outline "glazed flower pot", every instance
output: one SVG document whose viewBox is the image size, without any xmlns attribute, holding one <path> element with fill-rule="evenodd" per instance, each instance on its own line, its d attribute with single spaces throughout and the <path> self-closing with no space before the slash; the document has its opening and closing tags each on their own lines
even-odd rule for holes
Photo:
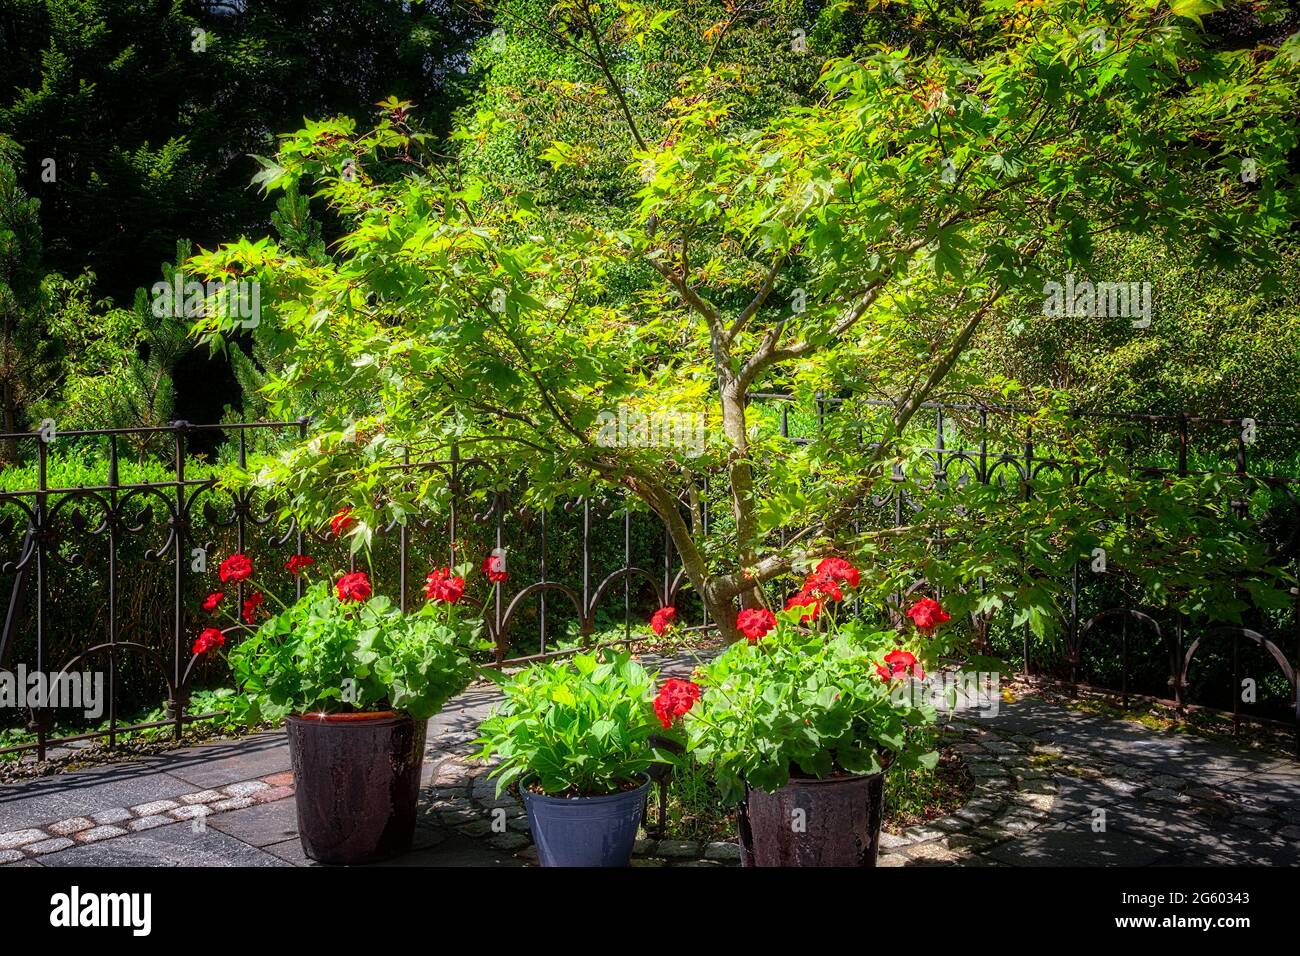
<svg viewBox="0 0 1300 956">
<path fill-rule="evenodd" d="M 644 783 L 635 789 L 605 796 L 566 798 L 533 793 L 526 784 L 521 784 L 520 790 L 541 865 L 548 867 L 626 867 L 629 863 L 651 782 L 644 774 Z"/>
<path fill-rule="evenodd" d="M 291 715 L 286 721 L 295 786 L 300 839 L 307 857 L 322 863 L 357 864 L 378 861 L 404 852 L 411 847 L 427 725 L 403 712 L 389 711 L 369 713 Z"/>
<path fill-rule="evenodd" d="M 762 867 L 875 867 L 883 809 L 884 773 L 869 775 L 842 775 L 824 779 L 795 778 L 773 794 L 751 789 L 738 810 L 742 866 Z"/>
</svg>

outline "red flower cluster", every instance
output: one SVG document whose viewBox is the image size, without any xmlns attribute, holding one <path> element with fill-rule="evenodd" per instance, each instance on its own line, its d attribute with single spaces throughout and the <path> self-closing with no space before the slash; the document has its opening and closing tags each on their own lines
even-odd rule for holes
<svg viewBox="0 0 1300 956">
<path fill-rule="evenodd" d="M 301 554 L 298 554 L 291 557 L 284 566 L 286 570 L 297 576 L 301 571 L 314 564 L 314 559 L 309 556 Z"/>
<path fill-rule="evenodd" d="M 426 597 L 430 600 L 453 604 L 457 603 L 463 595 L 465 590 L 465 582 L 463 578 L 452 575 L 449 568 L 437 568 L 427 576 L 425 593 Z"/>
<path fill-rule="evenodd" d="M 661 636 L 674 627 L 677 614 L 676 608 L 672 606 L 664 606 L 655 611 L 650 619 L 650 627 L 656 635 Z"/>
<path fill-rule="evenodd" d="M 696 683 L 671 677 L 661 687 L 654 701 L 654 710 L 663 727 L 670 728 L 675 720 L 688 712 L 701 695 L 701 689 Z"/>
<path fill-rule="evenodd" d="M 834 557 L 829 557 L 822 560 L 806 578 L 800 590 L 786 602 L 785 609 L 801 608 L 805 609 L 800 619 L 801 623 L 815 621 L 826 604 L 840 601 L 844 597 L 842 588 L 856 588 L 860 581 L 860 572 L 845 559 Z"/>
<path fill-rule="evenodd" d="M 332 532 L 336 537 L 340 537 L 349 530 L 356 524 L 356 520 L 351 516 L 352 508 L 344 506 L 330 520 L 330 527 Z"/>
<path fill-rule="evenodd" d="M 211 613 L 215 611 L 225 598 L 224 592 L 213 592 L 208 595 L 202 603 L 202 607 L 205 612 Z"/>
<path fill-rule="evenodd" d="M 224 583 L 238 583 L 250 577 L 253 572 L 253 567 L 250 559 L 242 553 L 236 553 L 225 559 L 219 567 L 219 578 Z"/>
<path fill-rule="evenodd" d="M 814 571 L 814 575 L 825 576 L 850 588 L 855 588 L 859 586 L 860 578 L 860 572 L 845 559 L 834 557 L 828 557 L 819 562 Z"/>
<path fill-rule="evenodd" d="M 365 601 L 370 598 L 372 591 L 371 585 L 367 575 L 363 572 L 353 572 L 342 576 L 336 583 L 336 590 L 339 601 L 344 603 Z"/>
<path fill-rule="evenodd" d="M 906 612 L 920 632 L 928 634 L 940 625 L 949 621 L 951 617 L 936 601 L 928 597 L 923 597 L 910 607 Z"/>
<path fill-rule="evenodd" d="M 505 567 L 505 558 L 499 554 L 491 554 L 484 560 L 481 570 L 493 584 L 506 581 L 508 577 Z"/>
<path fill-rule="evenodd" d="M 883 665 L 877 665 L 876 670 L 881 679 L 887 682 L 897 678 L 904 678 L 910 673 L 918 680 L 925 680 L 925 675 L 921 665 L 915 656 L 909 652 L 899 648 L 885 656 Z"/>
<path fill-rule="evenodd" d="M 752 644 L 764 636 L 776 626 L 776 617 L 770 610 L 758 608 L 744 609 L 738 614 L 736 626 Z"/>
<path fill-rule="evenodd" d="M 802 593 L 812 596 L 823 602 L 836 602 L 842 600 L 843 594 L 837 581 L 828 575 L 815 573 L 807 577 L 802 588 Z"/>
<path fill-rule="evenodd" d="M 264 595 L 258 591 L 242 602 L 241 616 L 245 623 L 249 625 L 253 624 L 255 620 L 257 611 L 264 601 Z"/>
<path fill-rule="evenodd" d="M 195 655 L 202 655 L 217 647 L 224 645 L 224 636 L 220 628 L 210 627 L 203 630 L 192 646 L 192 650 Z"/>
</svg>

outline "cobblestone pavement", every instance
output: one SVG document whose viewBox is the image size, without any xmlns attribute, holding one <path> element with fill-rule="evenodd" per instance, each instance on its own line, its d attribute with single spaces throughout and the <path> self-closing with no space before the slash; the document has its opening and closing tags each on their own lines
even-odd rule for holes
<svg viewBox="0 0 1300 956">
<path fill-rule="evenodd" d="M 1080 714 L 1030 697 L 1003 705 L 997 717 L 954 722 L 948 730 L 976 780 L 968 803 L 951 816 L 895 834 L 882 834 L 880 865 L 1300 865 L 1300 762 L 1188 736 L 1157 732 L 1136 723 Z M 299 844 L 287 742 L 281 732 L 194 746 L 109 767 L 72 772 L 0 788 L 0 866 L 310 866 Z M 413 850 L 386 865 L 521 866 L 536 862 L 522 808 L 512 796 L 497 798 L 483 766 L 468 759 L 478 722 L 498 699 L 493 688 L 474 688 L 453 701 L 431 721 L 420 818 Z M 634 864 L 648 866 L 727 866 L 739 862 L 735 844 L 640 840 Z M 685 666 L 666 661 L 668 673 Z"/>
</svg>

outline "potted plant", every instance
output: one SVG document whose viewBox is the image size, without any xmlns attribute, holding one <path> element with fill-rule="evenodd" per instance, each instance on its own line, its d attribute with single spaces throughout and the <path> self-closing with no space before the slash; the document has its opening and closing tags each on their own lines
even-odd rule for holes
<svg viewBox="0 0 1300 956">
<path fill-rule="evenodd" d="M 625 867 L 630 859 L 650 784 L 647 769 L 667 759 L 649 741 L 664 725 L 656 716 L 655 678 L 627 654 L 605 651 L 529 668 L 510 678 L 501 678 L 506 700 L 480 725 L 480 759 L 500 759 L 493 771 L 499 793 L 514 783 L 523 801 L 542 866 Z"/>
<path fill-rule="evenodd" d="M 750 866 L 874 866 L 879 842 L 885 770 L 892 765 L 934 767 L 938 753 L 924 753 L 913 730 L 934 722 L 936 712 L 923 695 L 907 693 L 909 681 L 925 679 L 918 655 L 902 647 L 898 631 L 873 631 L 854 620 L 838 621 L 837 602 L 857 581 L 857 570 L 838 559 L 822 562 L 781 612 L 750 608 L 740 613 L 736 627 L 746 636 L 695 673 L 703 698 L 684 717 L 688 753 L 711 768 L 726 798 L 737 801 L 742 862 Z M 944 614 L 933 601 L 912 608 L 912 617 L 924 613 L 932 631 Z"/>
<path fill-rule="evenodd" d="M 229 663 L 242 690 L 239 706 L 248 722 L 285 719 L 295 782 L 300 837 L 307 856 L 323 863 L 355 864 L 382 859 L 405 851 L 411 845 L 428 718 L 468 685 L 476 670 L 470 656 L 477 644 L 482 617 L 462 619 L 458 603 L 464 592 L 464 571 L 441 568 L 428 576 L 428 603 L 415 613 L 403 613 L 386 597 L 373 594 L 368 575 L 359 571 L 311 583 L 299 600 L 273 614 L 229 653 Z M 223 583 L 251 581 L 252 566 L 242 555 L 223 563 Z M 251 625 L 266 612 L 261 590 L 242 602 L 243 624 Z M 195 644 L 195 653 L 205 653 L 221 645 L 219 629 L 209 627 Z M 311 560 L 298 555 L 286 566 L 293 574 L 305 573 Z M 205 610 L 216 612 L 225 601 L 218 591 L 204 602 Z"/>
</svg>

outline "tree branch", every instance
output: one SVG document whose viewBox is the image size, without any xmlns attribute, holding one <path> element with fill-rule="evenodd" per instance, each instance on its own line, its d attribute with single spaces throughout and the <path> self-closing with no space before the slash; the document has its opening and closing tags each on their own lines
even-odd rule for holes
<svg viewBox="0 0 1300 956">
<path fill-rule="evenodd" d="M 786 260 L 788 254 L 782 254 L 775 259 L 769 268 L 759 289 L 749 303 L 733 323 L 726 335 L 726 341 L 728 345 L 732 344 L 737 336 L 742 332 L 749 321 L 765 303 L 774 286 L 775 280 Z"/>
<path fill-rule="evenodd" d="M 642 152 L 650 151 L 641 134 L 622 89 L 612 72 L 605 54 L 599 33 L 587 2 L 583 0 L 582 7 L 585 22 L 592 39 L 597 63 L 610 86 L 620 107 L 633 138 Z"/>
</svg>

